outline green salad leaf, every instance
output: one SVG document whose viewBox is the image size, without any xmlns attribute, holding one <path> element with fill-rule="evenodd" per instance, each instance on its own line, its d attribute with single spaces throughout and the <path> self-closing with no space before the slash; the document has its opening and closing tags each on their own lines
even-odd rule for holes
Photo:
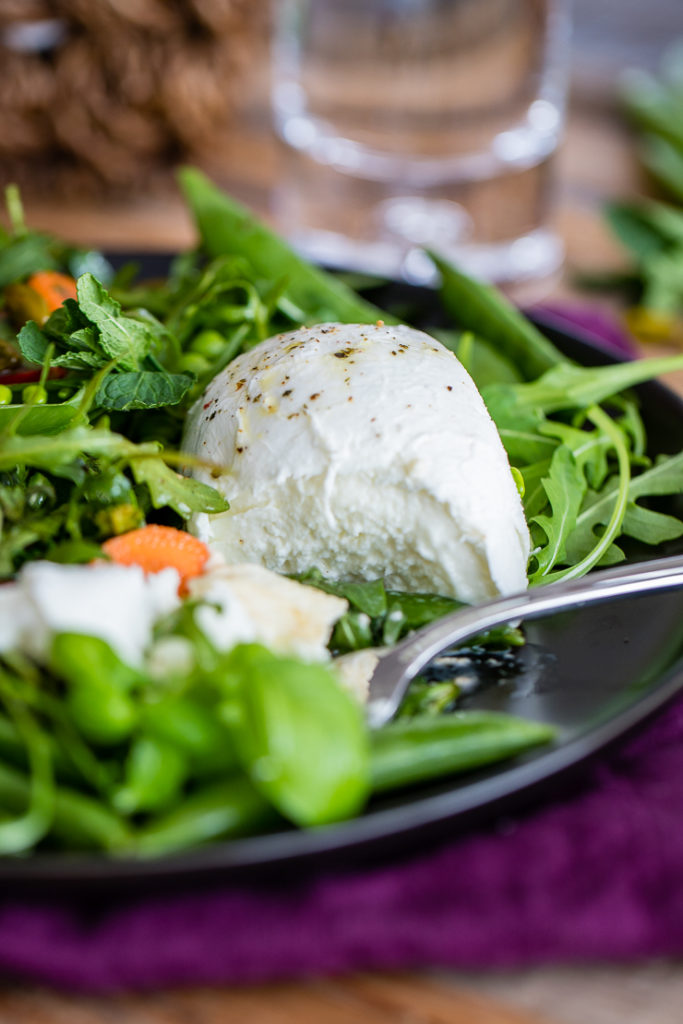
<svg viewBox="0 0 683 1024">
<path fill-rule="evenodd" d="M 344 692 L 328 667 L 277 656 L 259 645 L 243 645 L 235 647 L 223 664 L 231 695 L 229 712 L 236 749 L 254 785 L 287 817 L 301 825 L 318 825 L 352 816 L 360 810 L 368 796 L 368 740 L 361 710 L 353 698 Z"/>
</svg>

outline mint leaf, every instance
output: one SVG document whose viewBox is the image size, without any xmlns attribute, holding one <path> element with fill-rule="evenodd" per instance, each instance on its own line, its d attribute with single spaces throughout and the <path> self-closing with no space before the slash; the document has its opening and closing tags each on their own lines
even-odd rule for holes
<svg viewBox="0 0 683 1024">
<path fill-rule="evenodd" d="M 52 359 L 52 365 L 71 369 L 82 370 L 96 369 L 102 367 L 106 362 L 106 358 L 94 352 L 86 351 L 68 351 Z"/>
<path fill-rule="evenodd" d="M 103 409 L 121 411 L 136 409 L 145 409 L 176 405 L 181 402 L 194 382 L 194 378 L 185 374 L 169 374 L 158 371 L 139 371 L 137 372 L 121 372 L 107 376 L 102 382 L 96 394 L 95 405 Z"/>
<path fill-rule="evenodd" d="M 18 336 L 18 343 L 23 356 L 27 362 L 42 365 L 46 354 L 49 342 L 35 321 L 28 321 L 20 330 Z"/>
<path fill-rule="evenodd" d="M 141 322 L 122 315 L 120 304 L 109 295 L 107 291 L 92 274 L 86 273 L 77 282 L 78 303 L 81 310 L 92 323 L 96 324 L 100 332 L 100 345 L 109 357 L 117 359 L 120 367 L 124 370 L 138 370 L 141 361 L 148 353 L 155 339 L 149 329 Z M 145 407 L 143 406 L 128 406 L 122 408 Z"/>
<path fill-rule="evenodd" d="M 42 328 L 50 339 L 60 343 L 68 342 L 74 333 L 86 328 L 93 329 L 87 318 L 80 309 L 78 303 L 73 299 L 69 298 L 64 301 L 49 317 Z"/>
</svg>

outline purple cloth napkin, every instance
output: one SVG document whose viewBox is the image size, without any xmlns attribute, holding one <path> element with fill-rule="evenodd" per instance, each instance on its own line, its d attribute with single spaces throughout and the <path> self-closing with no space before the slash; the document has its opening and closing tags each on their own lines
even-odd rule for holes
<svg viewBox="0 0 683 1024">
<path fill-rule="evenodd" d="M 225 982 L 243 983 L 358 969 L 392 969 L 425 966 L 493 967 L 587 958 L 622 958 L 683 953 L 683 703 L 679 701 L 637 738 L 594 764 L 576 796 L 544 805 L 522 819 L 425 851 L 409 860 L 277 886 L 227 886 L 208 891 L 142 899 L 98 915 L 92 906 L 84 913 L 68 905 L 30 906 L 6 899 L 0 910 L 0 970 L 54 984 L 88 990 Z"/>
<path fill-rule="evenodd" d="M 635 356 L 637 349 L 631 337 L 622 328 L 612 314 L 594 306 L 579 306 L 556 302 L 552 303 L 544 303 L 535 306 L 527 312 L 539 314 L 545 323 L 557 329 L 567 331 L 613 355 L 624 357 Z"/>
<path fill-rule="evenodd" d="M 141 897 L 99 909 L 92 903 L 85 909 L 57 897 L 51 903 L 20 901 L 7 892 L 0 894 L 0 972 L 76 989 L 93 990 L 220 982 L 248 982 L 361 969 L 393 969 L 426 966 L 478 967 L 507 966 L 586 958 L 628 958 L 683 953 L 683 700 L 677 701 L 634 740 L 594 762 L 574 795 L 542 804 L 519 820 L 458 837 L 439 847 L 431 845 L 407 859 L 359 869 L 260 885 L 224 885 L 207 890 Z M 592 320 L 582 326 L 597 334 L 601 325 Z"/>
</svg>

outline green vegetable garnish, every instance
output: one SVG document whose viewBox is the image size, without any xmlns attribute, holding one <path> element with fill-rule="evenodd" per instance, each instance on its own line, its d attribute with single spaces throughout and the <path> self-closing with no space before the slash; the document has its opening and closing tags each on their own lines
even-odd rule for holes
<svg viewBox="0 0 683 1024">
<path fill-rule="evenodd" d="M 132 669 L 100 638 L 61 633 L 55 638 L 46 667 L 13 655 L 0 660 L 0 854 L 46 847 L 152 856 L 287 825 L 318 827 L 359 814 L 373 795 L 495 762 L 551 741 L 552 728 L 503 715 L 451 710 L 459 692 L 457 678 L 415 682 L 398 721 L 372 734 L 329 666 L 279 656 L 253 643 L 220 653 L 200 630 L 192 601 L 158 626 L 158 637 L 185 645 L 190 661 L 159 680 L 148 664 Z M 77 277 L 77 299 L 68 299 L 45 320 L 37 314 L 15 332 L 11 316 L 2 321 L 2 341 L 36 376 L 0 390 L 0 573 L 9 578 L 29 559 L 84 563 L 100 555 L 100 541 L 152 521 L 178 523 L 196 513 L 222 513 L 228 506 L 218 491 L 179 472 L 186 460 L 179 452 L 184 414 L 211 377 L 239 354 L 280 331 L 323 320 L 361 323 L 396 319 L 353 292 L 345 281 L 312 266 L 198 172 L 187 168 L 179 180 L 199 233 L 199 248 L 179 257 L 161 283 L 137 282 L 135 267 L 113 274 L 106 261 L 26 228 L 17 190 L 7 191 L 10 230 L 0 235 L 0 290 L 23 286 L 36 271 L 57 270 Z M 624 557 L 622 536 L 653 545 L 683 536 L 683 523 L 674 513 L 649 506 L 650 498 L 683 494 L 683 455 L 677 453 L 650 458 L 636 398 L 623 390 L 683 364 L 683 357 L 590 368 L 576 366 L 499 294 L 436 258 L 442 277 L 441 297 L 453 324 L 434 331 L 474 375 L 507 449 L 535 546 L 528 571 L 532 584 L 577 575 Z M 393 592 L 381 578 L 364 583 L 326 580 L 313 566 L 300 581 L 346 598 L 350 609 L 336 624 L 330 646 L 335 654 L 392 643 L 460 606 L 451 597 Z M 683 221 L 654 205 L 638 216 L 614 207 L 614 226 L 646 255 L 664 303 L 672 253 L 683 245 Z M 523 644 L 519 630 L 507 626 L 476 639 L 489 652 Z"/>
</svg>

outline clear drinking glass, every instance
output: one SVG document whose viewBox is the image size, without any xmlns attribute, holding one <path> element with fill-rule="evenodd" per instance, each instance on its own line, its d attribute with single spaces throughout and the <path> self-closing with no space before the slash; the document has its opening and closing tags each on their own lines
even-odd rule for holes
<svg viewBox="0 0 683 1024">
<path fill-rule="evenodd" d="M 324 263 L 427 282 L 434 272 L 422 249 L 431 247 L 477 275 L 503 283 L 551 274 L 562 261 L 562 245 L 549 225 L 553 159 L 563 128 L 567 72 L 569 12 L 566 0 L 274 0 L 273 106 L 276 129 L 287 153 L 274 207 L 279 226 L 299 249 Z"/>
</svg>

